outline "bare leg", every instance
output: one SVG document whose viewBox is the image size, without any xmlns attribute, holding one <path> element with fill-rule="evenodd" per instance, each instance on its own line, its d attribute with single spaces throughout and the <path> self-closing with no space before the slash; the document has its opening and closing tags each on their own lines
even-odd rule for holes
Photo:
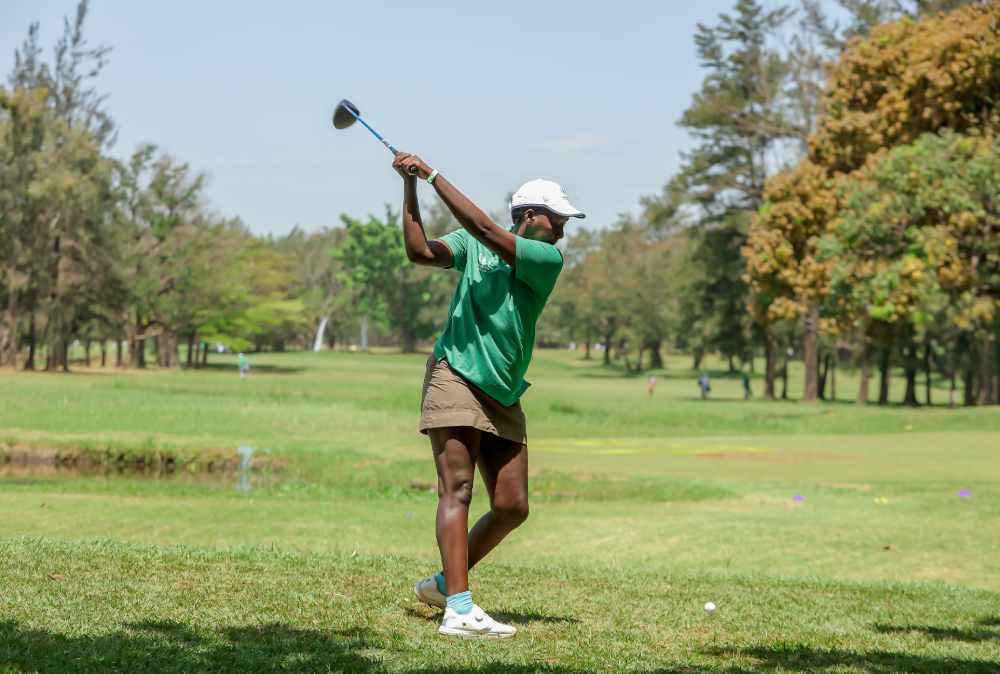
<svg viewBox="0 0 1000 674">
<path fill-rule="evenodd" d="M 490 552 L 511 532 L 528 518 L 527 468 L 528 464 L 527 445 L 504 439 L 488 433 L 483 433 L 478 459 L 478 465 L 489 495 L 491 509 L 479 519 L 468 535 L 468 567 L 472 567 Z"/>
<path fill-rule="evenodd" d="M 468 544 L 468 511 L 471 500 L 475 468 L 482 432 L 476 429 L 467 427 L 433 429 L 429 431 L 437 470 L 439 499 L 436 521 L 436 533 L 444 572 L 447 594 L 452 595 L 468 590 L 469 549 Z"/>
</svg>

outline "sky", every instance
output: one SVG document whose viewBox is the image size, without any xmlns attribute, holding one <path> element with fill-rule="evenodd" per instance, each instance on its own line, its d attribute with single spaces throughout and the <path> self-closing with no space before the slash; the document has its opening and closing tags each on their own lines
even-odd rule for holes
<svg viewBox="0 0 1000 674">
<path fill-rule="evenodd" d="M 391 154 L 359 125 L 338 132 L 329 119 L 340 98 L 351 99 L 368 122 L 401 150 L 417 153 L 487 212 L 506 212 L 506 196 L 526 181 L 541 176 L 561 183 L 573 203 L 588 214 L 582 225 L 603 229 L 625 212 L 637 212 L 641 196 L 658 194 L 692 142 L 677 123 L 703 78 L 693 40 L 696 23 L 715 23 L 719 13 L 731 10 L 736 0 L 577 2 L 359 2 L 299 0 L 284 2 L 92 0 L 85 31 L 90 46 L 111 46 L 110 60 L 97 82 L 120 129 L 113 153 L 124 157 L 140 143 L 149 141 L 208 176 L 207 201 L 222 216 L 240 216 L 254 233 L 282 235 L 296 225 L 308 231 L 339 224 L 341 213 L 360 218 L 384 213 L 385 203 L 400 207 L 403 183 L 391 167 Z M 47 59 L 62 30 L 62 17 L 74 15 L 77 0 L 0 0 L 0 67 L 4 81 L 31 22 L 39 21 Z M 423 203 L 437 199 L 430 185 L 420 186 Z"/>
</svg>

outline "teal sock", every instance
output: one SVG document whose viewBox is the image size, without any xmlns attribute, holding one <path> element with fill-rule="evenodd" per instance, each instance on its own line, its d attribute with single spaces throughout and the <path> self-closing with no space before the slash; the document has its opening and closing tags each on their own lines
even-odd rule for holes
<svg viewBox="0 0 1000 674">
<path fill-rule="evenodd" d="M 471 612 L 473 607 L 472 595 L 470 591 L 465 591 L 447 597 L 447 606 L 460 614 L 467 614 Z"/>
<path fill-rule="evenodd" d="M 443 595 L 447 596 L 445 581 L 444 577 L 443 572 L 435 575 L 435 579 L 437 588 L 439 592 Z"/>
</svg>

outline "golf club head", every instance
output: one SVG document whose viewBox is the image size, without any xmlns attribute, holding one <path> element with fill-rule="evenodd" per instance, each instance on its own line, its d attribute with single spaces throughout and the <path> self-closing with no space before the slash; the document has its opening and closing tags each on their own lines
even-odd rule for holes
<svg viewBox="0 0 1000 674">
<path fill-rule="evenodd" d="M 360 112 L 356 106 L 346 99 L 343 99 L 338 105 L 333 115 L 332 121 L 335 128 L 340 129 L 344 129 L 354 124 Z"/>
</svg>

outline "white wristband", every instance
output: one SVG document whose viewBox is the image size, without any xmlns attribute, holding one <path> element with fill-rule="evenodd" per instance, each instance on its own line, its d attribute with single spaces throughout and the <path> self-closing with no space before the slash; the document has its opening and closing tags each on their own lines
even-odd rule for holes
<svg viewBox="0 0 1000 674">
<path fill-rule="evenodd" d="M 426 180 L 429 184 L 433 184 L 435 178 L 439 175 L 439 171 L 436 169 L 434 169 L 427 178 Z"/>
</svg>

